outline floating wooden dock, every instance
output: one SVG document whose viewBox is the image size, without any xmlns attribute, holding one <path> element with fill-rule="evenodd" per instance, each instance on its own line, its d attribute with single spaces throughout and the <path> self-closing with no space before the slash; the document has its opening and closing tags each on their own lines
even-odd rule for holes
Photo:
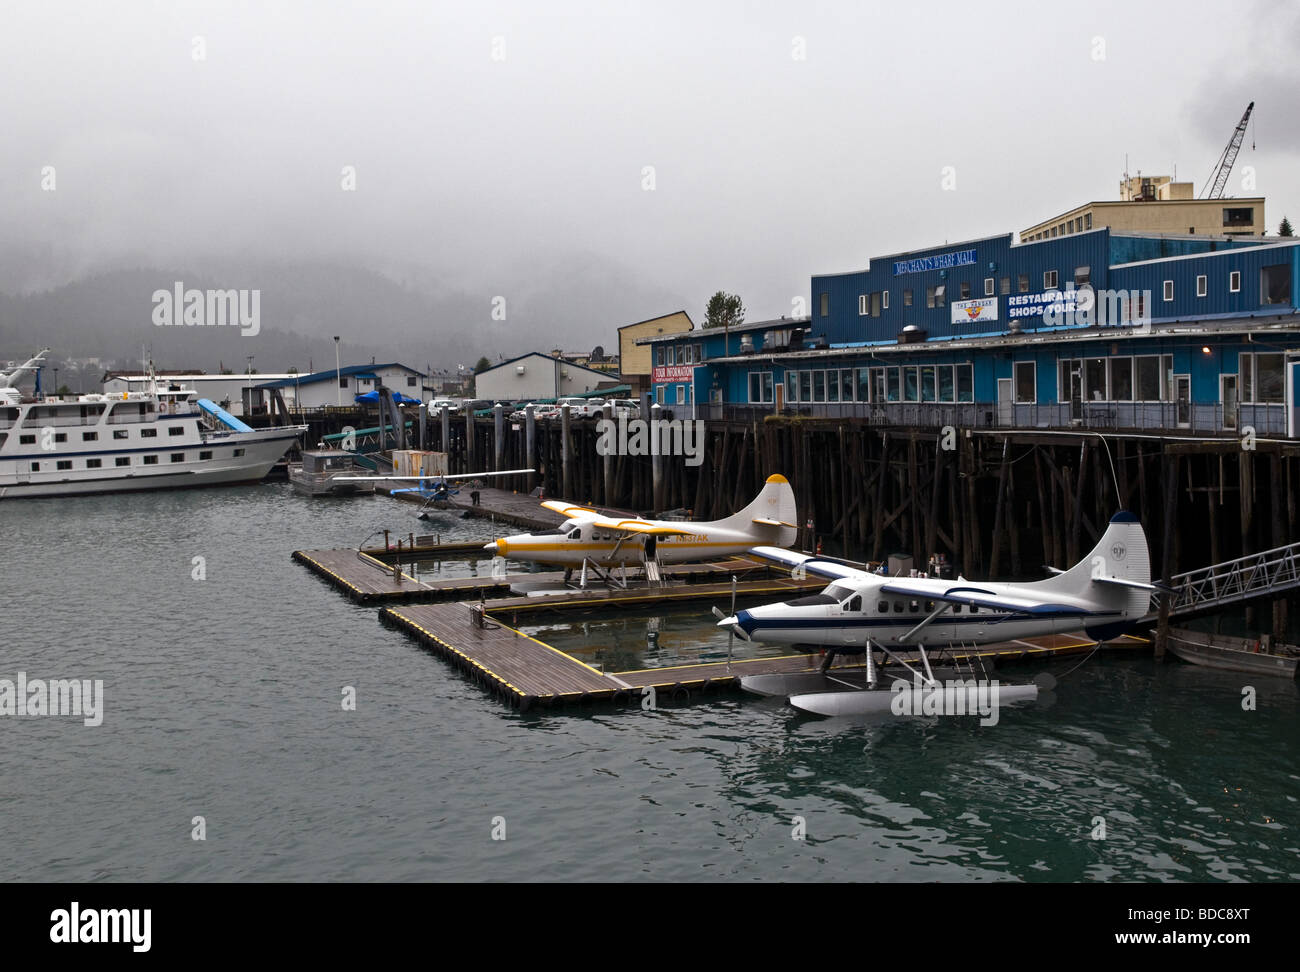
<svg viewBox="0 0 1300 972">
<path fill-rule="evenodd" d="M 805 654 L 693 664 L 611 673 L 601 671 L 505 623 L 500 615 L 512 608 L 491 602 L 483 612 L 478 604 L 445 604 L 441 603 L 384 608 L 380 613 L 381 622 L 405 631 L 462 670 L 480 686 L 522 712 L 538 706 L 602 702 L 640 705 L 646 688 L 654 688 L 656 699 L 684 703 L 709 693 L 737 688 L 742 675 L 816 672 L 821 656 Z M 1056 635 L 988 645 L 947 656 L 960 663 L 974 664 L 1070 654 L 1092 650 L 1098 643 L 1080 635 Z M 864 663 L 840 656 L 834 670 L 860 670 Z M 1141 639 L 1131 639 L 1134 645 L 1144 643 Z"/>
<path fill-rule="evenodd" d="M 521 608 L 537 607 L 539 601 L 635 602 L 730 597 L 730 577 L 738 577 L 737 593 L 743 595 L 786 594 L 825 586 L 825 580 L 813 577 L 798 582 L 766 564 L 744 557 L 709 563 L 669 565 L 662 568 L 667 587 L 633 587 L 627 590 L 609 589 L 593 577 L 588 588 L 540 597 L 511 597 L 512 585 L 521 582 L 562 584 L 565 575 L 561 571 L 500 575 L 486 575 L 422 580 L 403 570 L 400 564 L 386 562 L 363 550 L 341 549 L 294 551 L 292 559 L 301 563 L 355 601 L 365 604 L 413 603 L 492 598 L 508 598 L 500 607 Z"/>
</svg>

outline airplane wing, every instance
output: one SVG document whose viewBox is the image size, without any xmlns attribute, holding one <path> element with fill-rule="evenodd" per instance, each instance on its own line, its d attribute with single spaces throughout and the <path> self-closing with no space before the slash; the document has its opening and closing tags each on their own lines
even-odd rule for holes
<svg viewBox="0 0 1300 972">
<path fill-rule="evenodd" d="M 961 587 L 937 588 L 925 583 L 908 583 L 905 579 L 881 585 L 880 592 L 910 597 L 972 605 L 991 610 L 1033 615 L 1039 617 L 1057 615 L 1078 615 L 1081 609 L 1076 606 L 1050 603 L 1029 598 L 1002 595 L 976 587 Z"/>
<path fill-rule="evenodd" d="M 567 517 L 596 516 L 596 511 L 591 509 L 571 504 L 558 500 L 546 500 L 539 503 L 542 507 Z"/>
<path fill-rule="evenodd" d="M 867 571 L 828 559 L 790 551 L 780 547 L 760 546 L 749 549 L 749 553 L 757 558 L 790 568 L 801 568 L 808 573 L 832 579 L 858 579 L 872 575 Z"/>
<path fill-rule="evenodd" d="M 447 481 L 447 482 L 488 477 L 530 474 L 535 471 L 528 469 L 522 469 L 466 474 L 445 475 L 434 474 L 422 476 L 397 476 L 391 475 L 353 476 L 336 475 L 330 478 L 341 482 L 386 481 Z"/>
<path fill-rule="evenodd" d="M 619 520 L 602 517 L 593 521 L 593 525 L 601 529 L 612 530 L 631 534 L 660 536 L 679 535 L 684 536 L 693 535 L 695 531 L 642 520 Z"/>
</svg>

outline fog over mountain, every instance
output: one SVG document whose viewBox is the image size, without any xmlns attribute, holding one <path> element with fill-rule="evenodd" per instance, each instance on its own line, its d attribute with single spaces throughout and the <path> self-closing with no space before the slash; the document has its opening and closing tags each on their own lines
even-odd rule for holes
<svg viewBox="0 0 1300 972">
<path fill-rule="evenodd" d="M 612 347 L 618 325 L 684 308 L 699 322 L 708 296 L 720 288 L 741 294 L 752 320 L 797 312 L 812 273 L 860 269 L 875 255 L 1022 228 L 1086 200 L 1113 198 L 1123 167 L 1204 181 L 1247 101 L 1256 101 L 1255 123 L 1228 192 L 1243 195 L 1245 170 L 1268 200 L 1267 223 L 1300 218 L 1300 167 L 1294 166 L 1300 71 L 1288 47 L 1300 31 L 1300 11 L 1261 0 L 1228 9 L 1208 0 L 1092 3 L 1084 10 L 1025 3 L 893 5 L 718 2 L 432 4 L 401 0 L 372 5 L 17 0 L 0 13 L 0 118 L 0 358 L 22 357 L 45 343 L 68 357 L 138 357 L 143 344 L 162 366 L 243 367 L 251 353 L 258 369 L 333 365 L 332 335 L 341 334 L 347 359 L 392 358 L 439 367 L 534 349 Z M 187 287 L 261 290 L 262 327 L 256 338 L 210 329 L 153 327 L 150 295 L 180 279 Z M 1227 15 L 1241 28 L 1217 33 L 1205 26 Z M 496 297 L 504 298 L 505 321 L 492 317 Z"/>
</svg>

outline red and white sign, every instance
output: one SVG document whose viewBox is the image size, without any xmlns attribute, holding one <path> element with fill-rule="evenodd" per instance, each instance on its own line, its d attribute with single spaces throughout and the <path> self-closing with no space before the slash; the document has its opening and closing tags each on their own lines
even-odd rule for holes
<svg viewBox="0 0 1300 972">
<path fill-rule="evenodd" d="M 695 366 L 691 365 L 674 365 L 670 366 L 657 366 L 652 369 L 652 383 L 686 383 L 693 382 Z"/>
</svg>

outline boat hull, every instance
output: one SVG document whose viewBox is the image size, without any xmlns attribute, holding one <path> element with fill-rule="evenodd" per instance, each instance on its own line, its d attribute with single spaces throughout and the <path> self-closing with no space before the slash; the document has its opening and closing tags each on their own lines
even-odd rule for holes
<svg viewBox="0 0 1300 972">
<path fill-rule="evenodd" d="M 202 448 L 212 447 L 214 457 L 152 467 L 132 464 L 130 471 L 114 475 L 114 468 L 76 470 L 73 474 L 48 473 L 34 474 L 24 477 L 12 471 L 0 476 L 0 499 L 55 497 L 243 484 L 257 482 L 265 477 L 298 437 L 302 430 L 292 427 L 225 436 L 203 443 Z M 186 444 L 177 447 L 192 453 L 200 446 Z M 243 456 L 233 456 L 234 449 L 243 449 Z"/>
<path fill-rule="evenodd" d="M 1256 652 L 1230 646 L 1224 643 L 1227 639 L 1201 636 L 1197 633 L 1183 633 L 1171 632 L 1167 644 L 1168 650 L 1181 660 L 1199 666 L 1220 670 L 1233 671 L 1295 679 L 1297 672 L 1297 659 L 1264 652 Z"/>
</svg>

